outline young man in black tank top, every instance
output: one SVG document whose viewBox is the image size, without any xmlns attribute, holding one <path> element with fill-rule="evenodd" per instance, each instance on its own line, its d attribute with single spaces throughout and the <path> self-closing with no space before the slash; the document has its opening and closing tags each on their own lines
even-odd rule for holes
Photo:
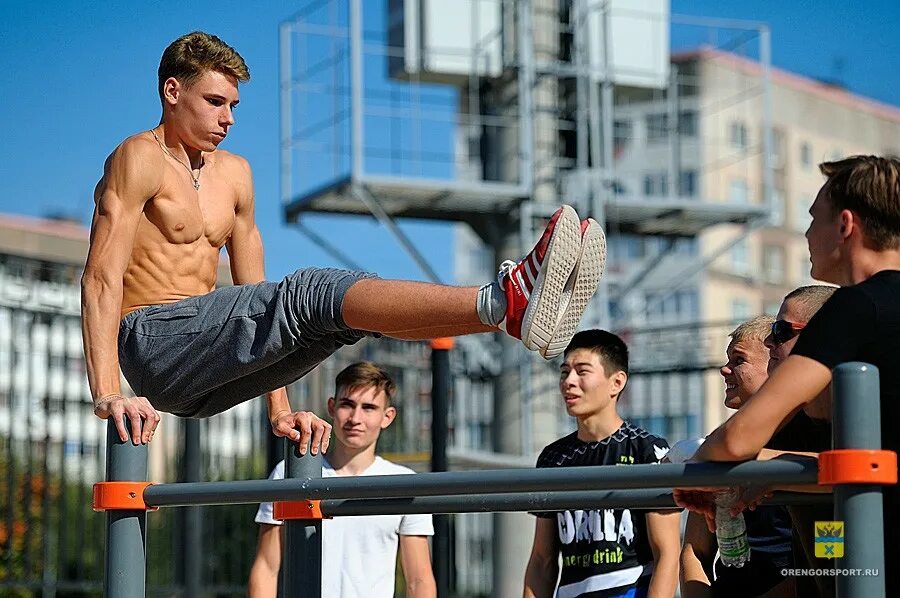
<svg viewBox="0 0 900 598">
<path fill-rule="evenodd" d="M 525 577 L 524 596 L 540 598 L 554 596 L 561 598 L 607 598 L 672 597 L 677 586 L 680 511 L 648 512 L 625 509 L 585 509 L 537 514 L 534 542 Z M 617 413 L 616 403 L 627 382 L 628 352 L 621 338 L 602 330 L 587 330 L 576 334 L 566 349 L 560 371 L 560 391 L 568 413 L 577 419 L 577 431 L 548 445 L 538 458 L 537 467 L 554 467 L 656 463 L 669 451 L 666 441 L 623 420 Z M 558 562 L 561 554 L 562 558 L 561 577 Z"/>
<path fill-rule="evenodd" d="M 832 369 L 843 362 L 860 361 L 873 364 L 880 370 L 882 445 L 887 450 L 900 450 L 900 438 L 894 430 L 900 418 L 900 301 L 900 159 L 894 157 L 856 156 L 839 161 L 820 164 L 820 169 L 827 179 L 809 210 L 813 218 L 807 233 L 813 278 L 841 286 L 801 332 L 793 351 L 742 409 L 711 434 L 695 456 L 695 460 L 716 461 L 740 461 L 754 458 L 794 410 L 813 401 L 831 383 Z M 888 596 L 900 596 L 900 576 L 895 565 L 900 561 L 900 547 L 892 536 L 885 537 L 885 582 Z M 900 494 L 895 486 L 884 487 L 884 531 L 890 535 L 900 522 Z M 705 513 L 710 513 L 710 494 L 684 489 L 675 491 L 678 504 Z"/>
</svg>

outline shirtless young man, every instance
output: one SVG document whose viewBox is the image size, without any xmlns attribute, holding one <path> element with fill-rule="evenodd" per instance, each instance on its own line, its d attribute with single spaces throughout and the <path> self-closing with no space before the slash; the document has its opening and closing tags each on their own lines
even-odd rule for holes
<svg viewBox="0 0 900 598">
<path fill-rule="evenodd" d="M 254 198 L 250 168 L 245 159 L 217 148 L 233 124 L 239 83 L 249 80 L 248 68 L 238 53 L 215 36 L 197 31 L 177 39 L 164 51 L 159 68 L 159 90 L 163 111 L 159 126 L 126 139 L 109 157 L 96 190 L 90 249 L 82 282 L 83 331 L 88 377 L 98 418 L 113 417 L 122 442 L 130 437 L 122 416 L 130 418 L 132 442 L 149 442 L 160 420 L 156 408 L 183 417 L 208 417 L 265 393 L 273 433 L 325 451 L 331 426 L 311 413 L 291 411 L 284 387 L 308 372 L 340 347 L 379 334 L 411 340 L 503 330 L 550 359 L 565 349 L 603 272 L 606 239 L 596 221 L 580 221 L 570 206 L 558 209 L 536 247 L 519 263 L 505 262 L 496 281 L 479 287 L 449 287 L 415 282 L 382 280 L 365 273 L 313 268 L 299 270 L 278 283 L 264 281 L 262 239 L 254 221 Z M 215 289 L 219 253 L 223 245 L 228 251 L 234 287 Z M 119 367 L 138 397 L 121 396 Z"/>
</svg>

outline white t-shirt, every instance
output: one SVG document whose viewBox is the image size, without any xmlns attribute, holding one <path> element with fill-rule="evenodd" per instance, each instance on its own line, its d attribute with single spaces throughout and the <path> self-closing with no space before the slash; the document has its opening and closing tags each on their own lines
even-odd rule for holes
<svg viewBox="0 0 900 598">
<path fill-rule="evenodd" d="M 431 515 L 417 514 L 411 515 L 361 516 L 338 517 L 322 520 L 322 596 L 338 598 L 377 598 L 394 596 L 396 560 L 400 535 L 413 535 L 430 536 L 434 534 Z M 360 475 L 394 475 L 415 473 L 412 469 L 397 465 L 377 456 L 375 462 Z M 255 522 L 263 524 L 279 525 L 283 522 L 274 519 L 272 502 L 260 503 Z M 284 479 L 284 461 L 280 461 L 274 468 L 268 479 Z M 338 475 L 326 461 L 323 467 L 323 477 L 334 477 Z"/>
</svg>

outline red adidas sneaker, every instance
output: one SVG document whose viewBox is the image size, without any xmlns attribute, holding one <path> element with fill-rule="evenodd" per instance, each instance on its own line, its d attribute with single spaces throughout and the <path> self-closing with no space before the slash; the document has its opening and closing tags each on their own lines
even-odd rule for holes
<svg viewBox="0 0 900 598">
<path fill-rule="evenodd" d="M 555 334 L 562 316 L 567 313 L 572 292 L 565 289 L 578 261 L 582 248 L 580 224 L 576 211 L 569 206 L 563 206 L 553 214 L 547 227 L 535 247 L 517 264 L 510 261 L 502 263 L 498 279 L 507 299 L 506 315 L 499 328 L 516 338 L 520 338 L 527 349 L 538 351 L 548 359 L 557 356 L 565 347 L 569 339 L 557 350 L 559 340 Z"/>
</svg>

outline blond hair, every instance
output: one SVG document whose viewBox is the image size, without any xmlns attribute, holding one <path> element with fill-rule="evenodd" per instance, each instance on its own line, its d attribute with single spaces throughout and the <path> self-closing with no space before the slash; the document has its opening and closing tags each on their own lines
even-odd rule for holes
<svg viewBox="0 0 900 598">
<path fill-rule="evenodd" d="M 350 392 L 356 389 L 374 387 L 385 394 L 385 407 L 391 405 L 392 398 L 396 391 L 396 386 L 390 375 L 383 369 L 371 361 L 355 362 L 345 368 L 335 377 L 335 397 L 339 399 L 338 395 L 342 389 Z"/>
<path fill-rule="evenodd" d="M 882 157 L 870 155 L 856 155 L 837 161 L 820 163 L 820 170 L 827 178 L 824 190 L 835 211 L 850 210 L 859 217 L 866 237 L 876 250 L 900 249 L 900 159 L 892 156 Z"/>
<path fill-rule="evenodd" d="M 237 51 L 216 36 L 200 31 L 195 31 L 180 37 L 171 43 L 163 52 L 158 71 L 158 83 L 160 98 L 163 99 L 163 87 L 166 80 L 173 77 L 185 86 L 189 86 L 206 71 L 215 71 L 232 76 L 240 82 L 250 81 L 250 73 L 245 61 Z"/>
<path fill-rule="evenodd" d="M 760 315 L 742 323 L 735 328 L 729 335 L 734 343 L 754 340 L 762 343 L 769 334 L 771 330 L 772 325 L 775 321 L 774 317 L 767 315 Z"/>
</svg>

